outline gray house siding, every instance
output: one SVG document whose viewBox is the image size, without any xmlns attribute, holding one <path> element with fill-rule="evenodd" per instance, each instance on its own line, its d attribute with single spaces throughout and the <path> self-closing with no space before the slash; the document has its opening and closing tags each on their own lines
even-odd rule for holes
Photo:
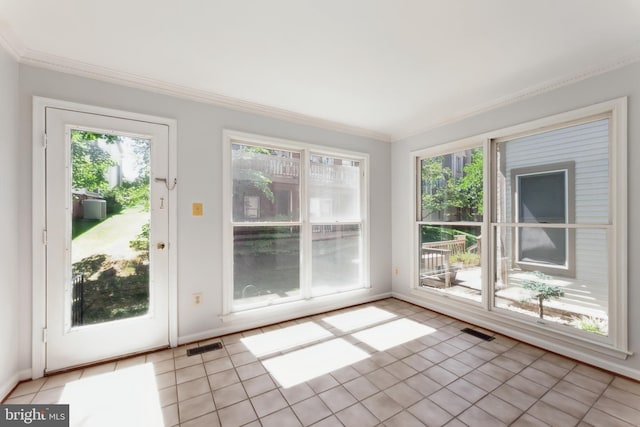
<svg viewBox="0 0 640 427">
<path fill-rule="evenodd" d="M 498 211 L 506 214 L 499 218 L 499 222 L 516 222 L 512 196 L 514 189 L 512 171 L 523 168 L 570 162 L 574 162 L 574 212 L 576 224 L 609 224 L 609 119 L 598 120 L 511 140 L 501 144 L 501 156 L 505 156 L 502 163 L 506 198 L 501 199 Z M 592 297 L 607 301 L 608 268 L 607 257 L 607 240 L 606 231 L 602 229 L 582 229 L 578 228 L 575 233 L 575 279 Z M 504 239 L 506 253 L 511 253 L 512 239 Z"/>
</svg>

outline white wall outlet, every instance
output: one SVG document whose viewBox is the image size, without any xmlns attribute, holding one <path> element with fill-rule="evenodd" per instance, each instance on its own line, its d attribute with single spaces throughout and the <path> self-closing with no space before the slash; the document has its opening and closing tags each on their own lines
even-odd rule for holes
<svg viewBox="0 0 640 427">
<path fill-rule="evenodd" d="M 202 293 L 195 293 L 192 295 L 193 299 L 193 304 L 195 305 L 199 305 L 202 301 Z"/>
</svg>

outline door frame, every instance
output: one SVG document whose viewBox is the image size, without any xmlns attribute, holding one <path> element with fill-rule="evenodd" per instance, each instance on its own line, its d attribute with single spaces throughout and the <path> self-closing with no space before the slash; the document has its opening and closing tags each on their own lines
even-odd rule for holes
<svg viewBox="0 0 640 427">
<path fill-rule="evenodd" d="M 46 107 L 77 111 L 84 113 L 116 117 L 124 119 L 148 122 L 167 126 L 169 131 L 168 140 L 168 171 L 167 184 L 177 182 L 177 121 L 173 119 L 100 107 L 44 97 L 34 96 L 32 108 L 32 278 L 32 380 L 44 376 L 46 364 L 46 327 L 47 323 L 46 308 L 46 219 L 46 158 L 45 154 L 46 140 Z M 177 278 L 177 211 L 178 189 L 176 185 L 168 194 L 168 268 L 168 296 L 169 344 L 172 348 L 178 345 Z"/>
</svg>

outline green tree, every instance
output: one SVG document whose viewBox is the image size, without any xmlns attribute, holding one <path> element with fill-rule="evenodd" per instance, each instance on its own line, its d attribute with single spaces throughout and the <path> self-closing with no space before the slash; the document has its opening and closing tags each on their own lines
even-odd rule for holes
<svg viewBox="0 0 640 427">
<path fill-rule="evenodd" d="M 543 320 L 543 302 L 552 298 L 558 298 L 564 296 L 563 290 L 559 287 L 547 284 L 549 283 L 546 282 L 552 278 L 538 271 L 534 271 L 530 275 L 522 284 L 523 288 L 532 291 L 532 296 L 538 300 L 538 310 L 539 318 Z"/>
<path fill-rule="evenodd" d="M 126 143 L 131 143 L 136 160 L 137 166 L 137 177 L 132 181 L 124 179 L 120 186 L 112 188 L 105 192 L 104 196 L 108 202 L 107 206 L 110 213 L 119 212 L 122 208 L 129 207 L 140 206 L 147 212 L 149 208 L 149 199 L 150 195 L 149 191 L 150 175 L 150 141 L 142 139 L 132 139 L 119 137 L 119 142 Z"/>
<path fill-rule="evenodd" d="M 471 162 L 463 167 L 463 177 L 454 182 L 456 205 L 463 210 L 463 220 L 472 220 L 475 216 L 483 214 L 483 152 L 479 150 L 472 154 Z"/>
<path fill-rule="evenodd" d="M 130 248 L 134 250 L 139 252 L 141 257 L 144 259 L 148 259 L 149 253 L 150 226 L 151 224 L 147 223 L 142 226 L 141 233 L 138 234 L 135 239 L 129 242 Z"/>
<path fill-rule="evenodd" d="M 271 203 L 275 203 L 275 196 L 271 188 L 272 180 L 262 171 L 250 168 L 234 168 L 234 195 L 240 195 L 245 193 L 251 187 L 255 188 L 263 194 Z M 243 160 L 248 161 L 261 154 L 266 155 L 272 155 L 274 151 L 262 147 L 243 145 L 235 145 L 234 155 L 233 153 L 234 160 L 238 160 L 241 165 Z"/>
<path fill-rule="evenodd" d="M 72 187 L 76 189 L 84 188 L 90 191 L 106 191 L 108 188 L 108 182 L 106 177 L 109 167 L 114 166 L 115 162 L 111 159 L 110 155 L 99 146 L 98 142 L 103 141 L 108 144 L 114 143 L 118 137 L 113 135 L 107 135 L 86 131 L 76 130 L 72 130 L 71 134 L 72 168 Z"/>
<path fill-rule="evenodd" d="M 441 212 L 445 215 L 448 208 L 452 204 L 449 196 L 451 172 L 450 168 L 444 166 L 444 157 L 441 156 L 428 159 L 422 162 L 421 172 L 422 186 L 422 214 L 425 219 L 430 215 Z"/>
<path fill-rule="evenodd" d="M 463 177 L 454 177 L 450 168 L 445 166 L 445 156 L 433 157 L 422 161 L 421 174 L 423 188 L 422 197 L 422 213 L 425 218 L 434 213 L 440 213 L 445 218 L 451 214 L 454 208 L 460 220 L 473 220 L 475 216 L 483 214 L 483 153 L 480 149 L 472 153 L 471 161 L 462 168 Z"/>
</svg>

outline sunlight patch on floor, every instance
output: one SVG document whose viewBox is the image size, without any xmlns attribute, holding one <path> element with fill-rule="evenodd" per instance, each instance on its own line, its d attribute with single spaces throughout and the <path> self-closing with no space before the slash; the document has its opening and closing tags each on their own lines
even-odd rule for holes
<svg viewBox="0 0 640 427">
<path fill-rule="evenodd" d="M 70 405 L 70 425 L 79 427 L 126 426 L 163 426 L 164 424 L 155 378 L 155 373 L 152 364 L 146 364 L 77 380 L 66 384 L 59 401 Z"/>
<path fill-rule="evenodd" d="M 321 376 L 333 371 L 365 359 L 369 357 L 368 353 L 342 339 L 339 338 L 296 351 L 264 361 L 263 364 L 269 372 L 285 389 Z"/>
<path fill-rule="evenodd" d="M 322 319 L 324 322 L 328 323 L 344 332 L 348 332 L 388 320 L 396 317 L 396 315 L 385 310 L 375 307 L 368 307 L 366 308 L 358 309 L 341 314 L 326 317 Z"/>
<path fill-rule="evenodd" d="M 333 336 L 330 332 L 313 322 L 307 322 L 300 324 L 268 332 L 258 335 L 242 338 L 241 341 L 256 357 L 260 357 L 279 352 L 326 338 Z"/>
<path fill-rule="evenodd" d="M 400 319 L 376 327 L 370 328 L 360 332 L 354 333 L 353 337 L 379 351 L 384 351 L 388 349 L 436 332 L 436 330 L 432 328 L 408 319 Z"/>
</svg>

